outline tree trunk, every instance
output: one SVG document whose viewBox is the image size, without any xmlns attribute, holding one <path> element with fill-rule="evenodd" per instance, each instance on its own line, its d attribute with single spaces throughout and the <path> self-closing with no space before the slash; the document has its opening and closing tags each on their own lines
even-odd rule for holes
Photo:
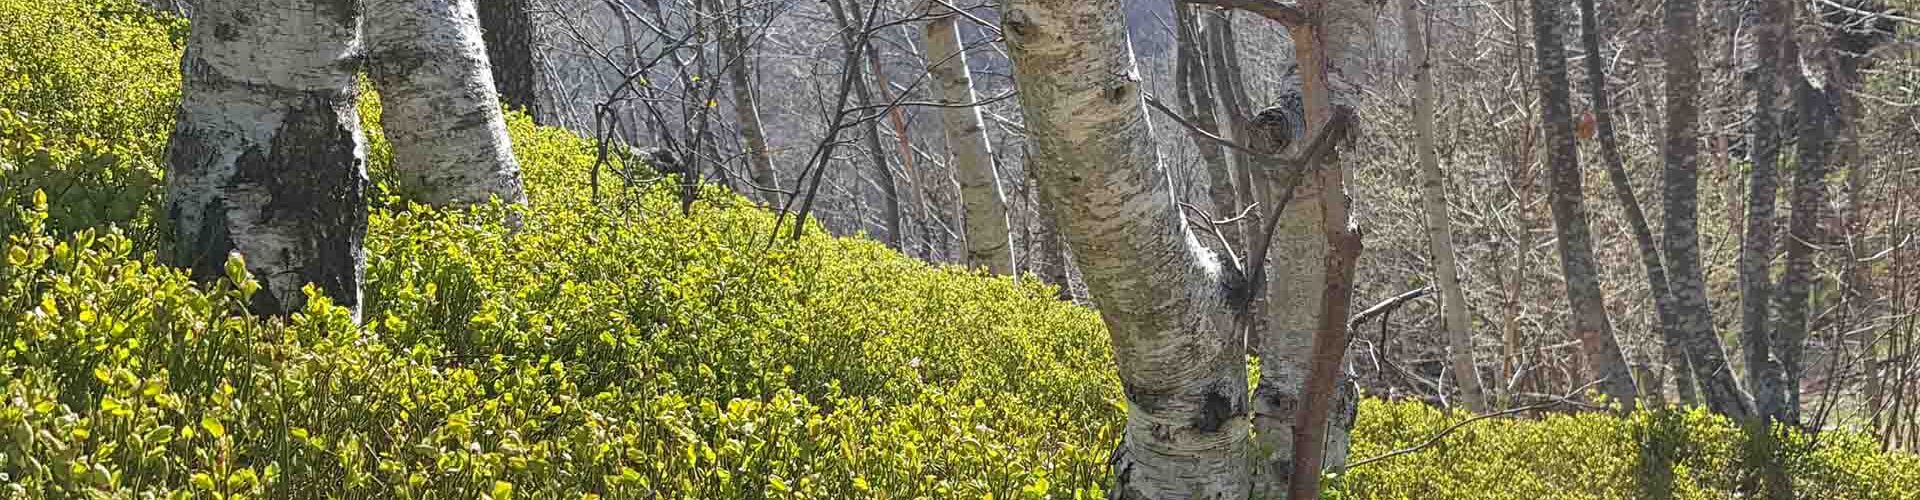
<svg viewBox="0 0 1920 500">
<path fill-rule="evenodd" d="M 1183 112 L 1201 131 L 1220 136 L 1219 120 L 1208 67 L 1208 48 L 1199 32 L 1199 20 L 1194 6 L 1176 4 L 1175 11 L 1176 56 L 1174 84 Z M 1235 190 L 1234 174 L 1222 146 L 1212 141 L 1199 137 L 1196 132 L 1194 143 L 1205 165 L 1208 182 L 1208 195 L 1215 213 L 1224 218 L 1241 210 L 1242 202 Z M 1230 246 L 1245 249 L 1240 231 L 1225 231 Z"/>
<path fill-rule="evenodd" d="M 364 27 L 372 80 L 382 95 L 382 125 L 393 147 L 394 165 L 403 192 L 423 202 L 438 205 L 486 203 L 493 196 L 511 204 L 526 200 L 493 80 L 473 0 L 365 0 L 368 15 Z"/>
<path fill-rule="evenodd" d="M 1627 410 L 1634 408 L 1637 392 L 1631 371 L 1613 333 L 1606 313 L 1592 252 L 1589 223 L 1584 202 L 1584 190 L 1575 141 L 1563 36 L 1565 24 L 1556 0 L 1532 0 L 1538 70 L 1538 83 L 1542 91 L 1542 118 L 1548 143 L 1549 203 L 1553 216 L 1570 309 L 1570 325 L 1592 370 L 1602 380 L 1597 388 Z"/>
<path fill-rule="evenodd" d="M 478 13 L 484 42 L 496 91 L 508 107 L 516 108 L 531 115 L 537 124 L 553 125 L 549 110 L 541 109 L 538 96 L 543 66 L 543 58 L 539 51 L 539 35 L 535 14 L 541 7 L 538 0 L 480 0 Z"/>
<path fill-rule="evenodd" d="M 957 16 L 943 7 L 932 7 L 933 18 L 928 21 L 924 34 L 930 78 L 935 101 L 948 107 L 940 110 L 954 169 L 959 175 L 965 224 L 965 238 L 968 264 L 985 268 L 995 275 L 1011 275 L 1015 273 L 1011 252 L 1009 221 L 1004 192 L 998 181 L 993 153 L 976 100 L 966 56 L 957 27 Z"/>
<path fill-rule="evenodd" d="M 1782 0 L 1760 0 L 1759 5 L 1760 18 L 1756 33 L 1756 57 L 1759 63 L 1751 75 L 1755 97 L 1752 109 L 1750 140 L 1754 150 L 1749 178 L 1745 231 L 1738 262 L 1742 309 L 1741 342 L 1746 361 L 1747 380 L 1757 411 L 1772 419 L 1783 414 L 1784 395 L 1781 391 L 1779 366 L 1769 353 L 1773 338 L 1768 331 L 1771 285 L 1770 267 L 1775 245 L 1774 233 L 1778 159 L 1781 139 L 1778 129 L 1776 103 L 1781 72 L 1786 70 L 1781 46 L 1788 33 L 1789 6 Z"/>
<path fill-rule="evenodd" d="M 1403 33 L 1416 83 L 1416 91 L 1413 122 L 1420 170 L 1423 210 L 1425 214 L 1430 250 L 1433 256 L 1436 277 L 1442 294 L 1444 323 L 1449 346 L 1449 364 L 1468 408 L 1478 414 L 1489 410 L 1474 360 L 1471 327 L 1458 278 L 1452 242 L 1452 229 L 1449 204 L 1446 197 L 1444 176 L 1439 166 L 1435 143 L 1435 94 L 1430 61 L 1425 44 L 1423 21 L 1414 0 L 1401 0 Z"/>
<path fill-rule="evenodd" d="M 892 248 L 904 251 L 907 240 L 904 235 L 896 180 L 880 141 L 877 121 L 869 121 L 858 126 L 864 130 L 863 142 L 873 164 L 875 177 L 874 182 L 879 188 L 881 212 L 880 216 L 885 235 L 880 240 Z M 839 0 L 826 0 L 838 24 L 841 38 L 849 53 L 854 52 L 861 42 L 856 37 L 871 36 L 863 33 L 866 13 L 856 2 L 848 0 L 848 6 L 842 6 Z M 875 104 L 867 81 L 864 76 L 864 65 L 857 59 L 849 59 L 850 63 L 841 70 L 856 73 L 851 79 L 854 96 L 853 106 L 867 106 Z M 852 16 L 861 16 L 858 23 Z"/>
<path fill-rule="evenodd" d="M 1814 278 L 1814 244 L 1826 239 L 1819 227 L 1825 202 L 1827 159 L 1831 146 L 1829 133 L 1833 128 L 1826 89 L 1816 88 L 1803 75 L 1790 75 L 1798 113 L 1796 165 L 1794 171 L 1785 269 L 1781 279 L 1780 311 L 1772 346 L 1778 357 L 1782 375 L 1782 399 L 1776 419 L 1786 423 L 1798 423 L 1800 366 L 1799 355 L 1808 332 L 1810 287 Z"/>
<path fill-rule="evenodd" d="M 712 0 L 710 10 L 720 17 L 715 24 L 719 30 L 719 46 L 733 99 L 733 112 L 745 145 L 745 150 L 754 197 L 769 206 L 780 206 L 780 188 L 760 117 L 755 88 L 750 77 L 755 67 L 751 42 L 741 26 L 744 6 L 737 5 L 729 12 L 720 0 Z"/>
<path fill-rule="evenodd" d="M 1675 325 L 1681 337 L 1702 398 L 1711 411 L 1739 420 L 1752 414 L 1752 404 L 1741 391 L 1728 365 L 1723 347 L 1713 330 L 1711 309 L 1701 265 L 1698 230 L 1698 101 L 1699 71 L 1696 53 L 1697 0 L 1667 0 L 1664 9 L 1666 104 L 1664 187 L 1664 228 L 1663 241 L 1677 321 Z"/>
<path fill-rule="evenodd" d="M 364 261 L 363 240 L 367 224 L 365 152 L 356 105 L 358 12 L 352 2 L 202 0 L 196 4 L 184 67 L 181 104 L 170 144 L 166 209 L 174 233 L 168 261 L 190 269 L 196 281 L 221 279 L 230 252 L 244 256 L 247 269 L 263 288 L 253 296 L 251 308 L 259 314 L 286 314 L 303 309 L 306 299 L 302 287 L 311 282 L 337 305 L 358 309 Z"/>
<path fill-rule="evenodd" d="M 1584 58 L 1588 91 L 1592 103 L 1597 135 L 1601 146 L 1602 156 L 1610 182 L 1621 205 L 1638 248 L 1656 312 L 1654 328 L 1661 334 L 1664 356 L 1670 370 L 1687 370 L 1684 351 L 1674 326 L 1677 321 L 1668 280 L 1658 247 L 1624 166 L 1615 129 L 1602 54 L 1604 29 L 1594 0 L 1579 0 L 1583 50 L 1590 56 Z M 1652 387 L 1642 388 L 1644 392 L 1661 395 L 1664 385 L 1655 378 Z"/>
<path fill-rule="evenodd" d="M 1128 405 L 1128 418 L 1113 460 L 1117 499 L 1247 498 L 1245 349 L 1227 339 L 1229 328 L 1218 261 L 1200 246 L 1174 205 L 1168 174 L 1157 159 L 1118 1 L 1010 0 L 1000 5 L 1031 144 L 1034 170 L 1042 196 L 1050 202 L 1110 335 Z"/>
</svg>

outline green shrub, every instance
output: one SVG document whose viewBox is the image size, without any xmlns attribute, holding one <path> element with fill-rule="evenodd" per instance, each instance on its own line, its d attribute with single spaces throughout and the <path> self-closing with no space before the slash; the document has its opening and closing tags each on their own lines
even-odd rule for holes
<svg viewBox="0 0 1920 500">
<path fill-rule="evenodd" d="M 532 199 L 529 207 L 441 211 L 382 196 L 372 213 L 362 322 L 317 296 L 304 312 L 280 320 L 249 317 L 242 305 L 254 286 L 237 263 L 220 283 L 198 284 L 154 260 L 155 214 L 164 145 L 176 96 L 179 22 L 139 14 L 129 1 L 0 0 L 0 93 L 5 197 L 21 209 L 0 220 L 6 238 L 0 283 L 0 496 L 17 498 L 116 497 L 164 498 L 1091 498 L 1100 497 L 1123 411 L 1105 333 L 1093 312 L 1059 303 L 1045 285 L 921 264 L 869 241 L 814 235 L 792 242 L 775 239 L 772 215 L 729 193 L 708 189 L 689 215 L 681 215 L 670 181 L 628 187 L 604 175 L 599 197 L 588 186 L 594 158 L 588 141 L 515 115 L 509 122 Z M 1616 417 L 1594 414 L 1474 423 L 1428 449 L 1339 474 L 1330 483 L 1332 498 L 1626 498 L 1648 490 L 1651 464 L 1673 461 L 1675 498 L 1726 498 L 1742 478 L 1740 430 L 1696 411 Z M 1796 435 L 1791 463 L 1804 498 L 1904 499 L 1920 493 L 1920 459 L 1878 451 L 1860 435 L 1827 433 L 1816 446 Z M 1352 450 L 1357 459 L 1413 445 L 1464 417 L 1418 405 L 1365 401 Z M 373 178 L 385 180 L 389 160 L 371 93 L 364 101 Z M 131 194 L 130 208 L 102 207 L 101 201 Z M 518 230 L 502 226 L 508 210 L 520 210 Z"/>
<path fill-rule="evenodd" d="M 185 22 L 157 16 L 130 0 L 8 0 L 0 3 L 0 106 L 0 201 L 11 207 L 25 206 L 34 190 L 43 190 L 53 199 L 49 223 L 56 231 L 68 232 L 115 222 L 143 228 L 152 223 L 164 186 L 164 151 L 178 97 L 180 46 L 184 41 Z M 151 248 L 153 231 L 130 232 L 141 248 Z M 19 232 L 10 213 L 0 220 L 0 233 Z"/>
</svg>

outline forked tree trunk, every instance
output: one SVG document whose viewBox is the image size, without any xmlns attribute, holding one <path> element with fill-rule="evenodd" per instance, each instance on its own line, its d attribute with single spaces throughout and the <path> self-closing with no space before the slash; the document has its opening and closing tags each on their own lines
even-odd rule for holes
<svg viewBox="0 0 1920 500">
<path fill-rule="evenodd" d="M 974 91 L 966 56 L 957 27 L 958 16 L 943 6 L 929 6 L 927 12 L 935 17 L 929 19 L 924 32 L 929 74 L 935 101 L 945 106 L 940 112 L 947 142 L 960 183 L 965 225 L 965 237 L 968 265 L 984 267 L 994 275 L 1012 275 L 1015 271 L 1011 252 L 1009 222 L 1004 193 L 996 174 L 994 157 Z"/>
<path fill-rule="evenodd" d="M 1565 25 L 1558 0 L 1532 0 L 1539 82 L 1542 94 L 1542 117 L 1548 149 L 1550 201 L 1570 309 L 1570 326 L 1594 375 L 1600 378 L 1598 390 L 1629 411 L 1636 405 L 1637 393 L 1631 370 L 1613 334 L 1606 312 L 1593 255 L 1589 223 L 1584 201 L 1584 187 L 1577 154 L 1570 103 L 1570 86 L 1567 75 L 1564 40 Z"/>
<path fill-rule="evenodd" d="M 1783 57 L 1782 45 L 1788 35 L 1788 6 L 1785 0 L 1760 0 L 1759 5 L 1760 20 L 1757 28 L 1755 50 L 1758 63 L 1752 74 L 1754 99 L 1749 140 L 1754 150 L 1749 178 L 1745 231 L 1738 260 L 1738 271 L 1741 290 L 1741 344 L 1746 359 L 1747 383 L 1757 411 L 1770 418 L 1779 417 L 1784 403 L 1778 363 L 1770 356 L 1772 340 L 1769 330 L 1772 283 L 1770 274 L 1775 245 L 1774 235 L 1778 161 L 1781 139 L 1778 124 L 1777 100 L 1780 74 L 1788 68 Z"/>
<path fill-rule="evenodd" d="M 1450 209 L 1445 192 L 1445 179 L 1438 163 L 1435 141 L 1435 94 L 1430 61 L 1425 42 L 1423 21 L 1414 0 L 1401 0 L 1402 27 L 1416 86 L 1413 123 L 1416 133 L 1416 146 L 1419 163 L 1423 210 L 1438 284 L 1442 293 L 1444 325 L 1449 346 L 1449 366 L 1469 409 L 1477 413 L 1485 413 L 1489 409 L 1474 360 L 1471 327 L 1455 267 Z"/>
<path fill-rule="evenodd" d="M 756 90 L 751 78 L 755 65 L 748 37 L 742 28 L 743 6 L 735 5 L 733 11 L 728 11 L 720 0 L 711 0 L 710 10 L 720 17 L 715 23 L 719 30 L 719 46 L 733 100 L 733 112 L 745 146 L 753 197 L 770 206 L 778 206 L 781 202 L 777 175 L 772 162 L 759 112 Z"/>
<path fill-rule="evenodd" d="M 1169 175 L 1158 160 L 1143 105 L 1138 72 L 1130 55 L 1118 0 L 1009 0 L 1001 4 L 1006 36 L 1029 134 L 1033 168 L 1043 198 L 1050 202 L 1109 332 L 1128 405 L 1128 418 L 1113 460 L 1117 499 L 1247 498 L 1245 351 L 1228 338 L 1229 322 L 1217 258 L 1200 246 L 1173 202 Z"/>
<path fill-rule="evenodd" d="M 1597 135 L 1601 146 L 1602 157 L 1610 182 L 1621 205 L 1637 246 L 1656 312 L 1654 327 L 1661 335 L 1664 355 L 1670 371 L 1685 371 L 1688 367 L 1678 333 L 1673 327 L 1677 321 L 1668 279 L 1658 247 L 1625 168 L 1615 129 L 1603 57 L 1584 57 L 1588 93 L 1592 103 Z M 1583 49 L 1588 54 L 1601 55 L 1604 32 L 1595 0 L 1579 0 Z M 1655 377 L 1651 387 L 1643 387 L 1643 392 L 1663 396 L 1663 384 Z M 1683 382 L 1688 377 L 1675 377 Z M 1684 395 L 1689 390 L 1683 387 L 1681 391 Z"/>
<path fill-rule="evenodd" d="M 1711 306 L 1707 296 L 1700 254 L 1698 228 L 1698 106 L 1699 69 L 1696 53 L 1697 0 L 1667 0 L 1664 8 L 1665 96 L 1667 114 L 1664 135 L 1664 227 L 1663 241 L 1677 320 L 1676 327 L 1682 339 L 1702 398 L 1712 411 L 1740 421 L 1753 413 L 1750 400 L 1742 393 L 1727 361 L 1723 346 L 1713 330 Z"/>
<path fill-rule="evenodd" d="M 371 78 L 382 96 L 382 125 L 393 147 L 394 165 L 403 192 L 420 201 L 438 206 L 483 203 L 495 196 L 507 203 L 525 202 L 525 195 L 493 80 L 474 0 L 365 0 L 368 15 L 364 26 Z"/>
<path fill-rule="evenodd" d="M 365 152 L 355 100 L 358 59 L 357 29 L 359 14 L 352 2 L 202 0 L 195 7 L 183 78 L 182 99 L 169 148 L 167 215 L 174 227 L 168 261 L 189 269 L 197 281 L 221 279 L 229 252 L 243 255 L 248 270 L 262 286 L 250 307 L 259 314 L 285 314 L 303 309 L 306 299 L 302 287 L 312 282 L 338 305 L 358 309 L 364 261 L 362 245 L 367 223 Z"/>
</svg>

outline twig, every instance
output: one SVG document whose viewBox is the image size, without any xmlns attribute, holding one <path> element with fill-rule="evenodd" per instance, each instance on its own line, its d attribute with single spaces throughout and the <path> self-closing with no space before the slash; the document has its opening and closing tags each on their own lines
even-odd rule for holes
<svg viewBox="0 0 1920 500">
<path fill-rule="evenodd" d="M 1360 312 L 1350 319 L 1348 323 L 1348 329 L 1355 329 L 1359 326 L 1366 323 L 1376 317 L 1390 313 L 1410 301 L 1432 293 L 1433 288 L 1429 286 L 1408 291 L 1387 299 Z"/>
</svg>

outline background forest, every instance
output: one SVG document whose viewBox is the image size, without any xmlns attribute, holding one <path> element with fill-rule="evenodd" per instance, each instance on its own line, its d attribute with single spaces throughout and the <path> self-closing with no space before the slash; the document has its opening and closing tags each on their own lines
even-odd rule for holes
<svg viewBox="0 0 1920 500">
<path fill-rule="evenodd" d="M 411 133 L 464 120 L 434 118 L 445 100 L 421 106 L 387 61 L 351 75 L 359 89 L 338 118 L 365 131 L 364 270 L 348 303 L 329 284 L 284 288 L 255 255 L 179 263 L 179 138 L 193 115 L 195 1 L 0 0 L 0 178 L 7 256 L 0 272 L 1 491 L 9 497 L 420 498 L 1088 498 L 1136 494 L 1118 468 L 1136 399 L 1095 291 L 1104 273 L 1083 274 L 1069 231 L 1080 211 L 1051 205 L 1040 136 L 1056 126 L 1023 101 L 1001 5 L 946 1 L 480 0 L 476 13 L 505 135 L 453 163 L 515 162 L 514 199 L 418 189 L 440 171 L 406 167 Z M 1352 3 L 1336 106 L 1351 113 L 1337 168 L 1365 243 L 1351 269 L 1352 319 L 1335 408 L 1322 498 L 1920 498 L 1920 375 L 1913 148 L 1920 140 L 1920 81 L 1909 5 L 1830 0 L 1698 2 L 1697 59 L 1697 277 L 1690 289 L 1673 266 L 1674 206 L 1671 5 L 1649 1 L 1550 6 L 1506 1 Z M 1257 249 L 1270 185 L 1255 177 L 1282 152 L 1318 151 L 1329 120 L 1312 124 L 1291 31 L 1248 1 L 1120 3 L 1152 149 L 1192 241 L 1221 256 Z M 1583 204 L 1591 265 L 1565 264 L 1567 235 L 1553 203 Z M 1318 216 L 1319 185 L 1307 180 L 1285 213 Z M 1250 387 L 1288 375 L 1236 357 Z M 1706 339 L 1724 358 L 1706 370 L 1682 344 Z M 1544 90 L 1547 60 L 1562 61 L 1561 109 Z M 1614 349 L 1581 341 L 1596 314 Z M 1305 279 L 1276 255 L 1274 280 Z M 1294 327 L 1261 315 L 1247 331 Z M 1583 165 L 1554 150 L 1564 136 Z"/>
</svg>

